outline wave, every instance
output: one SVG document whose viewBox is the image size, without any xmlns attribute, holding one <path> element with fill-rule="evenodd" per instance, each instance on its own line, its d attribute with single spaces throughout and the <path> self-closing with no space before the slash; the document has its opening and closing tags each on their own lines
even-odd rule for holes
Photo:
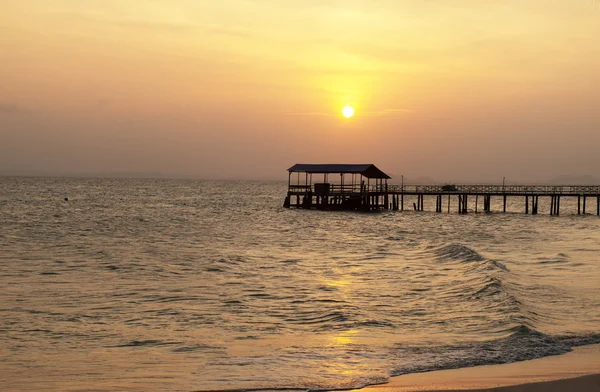
<svg viewBox="0 0 600 392">
<path fill-rule="evenodd" d="M 484 265 L 492 269 L 499 269 L 508 272 L 509 270 L 504 264 L 498 261 L 488 259 L 475 250 L 465 245 L 459 244 L 450 244 L 442 246 L 432 246 L 427 249 L 432 252 L 436 260 L 442 262 L 480 263 L 485 262 Z"/>
<path fill-rule="evenodd" d="M 343 311 L 334 311 L 327 313 L 321 314 L 317 314 L 314 312 L 307 313 L 298 315 L 297 317 L 285 319 L 285 321 L 294 324 L 300 324 L 307 325 L 328 323 L 334 326 L 340 323 L 343 323 L 350 320 L 351 316 Z"/>
<path fill-rule="evenodd" d="M 571 351 L 573 347 L 587 344 L 600 344 L 600 334 L 594 334 L 575 336 L 555 336 L 544 334 L 525 325 L 516 325 L 510 328 L 510 334 L 506 337 L 488 341 L 450 345 L 433 346 L 397 346 L 391 351 L 389 361 L 392 362 L 389 376 L 398 376 L 408 374 L 486 365 L 505 364 L 551 356 L 564 354 Z M 371 376 L 366 376 L 343 381 L 336 384 L 321 385 L 317 384 L 272 385 L 254 388 L 209 390 L 199 390 L 195 392 L 227 392 L 250 391 L 301 391 L 314 392 L 327 390 L 331 391 L 357 389 L 369 386 L 383 384 L 389 381 L 389 377 Z M 402 362 L 402 365 L 394 365 L 393 362 Z"/>
<path fill-rule="evenodd" d="M 567 254 L 562 253 L 558 253 L 557 255 L 551 256 L 539 257 L 537 263 L 538 264 L 563 264 L 570 263 L 571 259 Z"/>
<path fill-rule="evenodd" d="M 158 346 L 177 345 L 183 343 L 181 342 L 173 342 L 157 340 L 134 340 L 132 341 L 111 347 L 133 347 L 154 346 Z"/>
<path fill-rule="evenodd" d="M 399 348 L 395 355 L 405 358 L 415 358 L 415 362 L 393 368 L 391 375 L 396 376 L 411 373 L 460 368 L 494 364 L 503 364 L 535 359 L 548 356 L 559 355 L 572 351 L 572 347 L 600 343 L 600 334 L 593 334 L 574 336 L 555 336 L 544 334 L 525 325 L 517 325 L 510 328 L 511 333 L 508 337 L 482 342 L 425 348 L 413 348 L 409 347 Z"/>
<path fill-rule="evenodd" d="M 472 262 L 482 261 L 486 259 L 480 254 L 476 251 L 472 249 L 467 246 L 459 244 L 451 244 L 436 248 L 433 251 L 434 255 L 440 260 Z"/>
<path fill-rule="evenodd" d="M 312 330 L 321 332 L 345 330 L 362 327 L 395 329 L 396 325 L 391 321 L 386 319 L 377 319 L 363 315 L 355 309 L 352 311 L 348 309 L 330 309 L 330 310 L 319 312 L 306 312 L 297 314 L 295 317 L 285 319 L 286 323 L 311 327 Z"/>
<path fill-rule="evenodd" d="M 504 290 L 504 286 L 502 282 L 499 278 L 491 277 L 483 283 L 483 286 L 481 286 L 470 296 L 474 298 L 478 298 L 484 296 L 488 296 L 501 294 Z"/>
</svg>

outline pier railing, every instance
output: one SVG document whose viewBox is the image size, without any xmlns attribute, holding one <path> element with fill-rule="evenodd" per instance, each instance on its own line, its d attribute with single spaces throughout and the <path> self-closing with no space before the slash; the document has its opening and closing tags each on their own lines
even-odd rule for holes
<svg viewBox="0 0 600 392">
<path fill-rule="evenodd" d="M 369 192 L 380 193 L 429 194 L 469 194 L 474 195 L 478 194 L 487 195 L 568 195 L 574 196 L 581 195 L 600 195 L 600 186 L 574 185 L 562 185 L 560 186 L 548 185 L 438 185 L 372 185 L 368 187 Z M 341 194 L 362 193 L 368 189 L 359 184 L 330 184 L 330 194 Z M 293 192 L 305 192 L 314 191 L 313 185 L 290 185 L 289 190 Z"/>
<path fill-rule="evenodd" d="M 329 184 L 329 195 L 342 194 L 356 194 L 370 192 L 385 192 L 385 185 L 373 185 L 369 187 L 365 185 L 358 184 Z M 303 185 L 289 185 L 289 191 L 296 193 L 315 192 L 315 188 L 314 184 L 310 185 L 301 184 Z"/>
<path fill-rule="evenodd" d="M 389 193 L 422 194 L 468 194 L 501 195 L 505 194 L 511 195 L 600 195 L 600 186 L 570 185 L 563 186 L 543 185 L 443 185 L 388 185 L 387 189 Z M 370 191 L 376 192 L 375 188 Z"/>
</svg>

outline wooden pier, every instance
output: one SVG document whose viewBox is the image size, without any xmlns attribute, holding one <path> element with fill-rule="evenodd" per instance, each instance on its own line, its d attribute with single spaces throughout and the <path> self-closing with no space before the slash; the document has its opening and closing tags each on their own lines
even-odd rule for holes
<svg viewBox="0 0 600 392">
<path fill-rule="evenodd" d="M 288 191 L 283 207 L 331 210 L 358 210 L 362 211 L 385 210 L 404 211 L 407 207 L 405 202 L 408 196 L 416 200 L 411 207 L 417 211 L 424 211 L 426 196 L 438 213 L 455 211 L 460 214 L 467 214 L 470 206 L 472 212 L 479 212 L 481 197 L 483 204 L 483 212 L 492 212 L 492 198 L 501 200 L 501 212 L 507 212 L 507 203 L 510 198 L 521 198 L 523 202 L 523 213 L 538 215 L 540 197 L 549 199 L 550 215 L 561 215 L 561 200 L 568 198 L 577 198 L 577 215 L 587 214 L 590 198 L 596 209 L 590 213 L 600 216 L 600 186 L 564 185 L 449 185 L 397 185 L 387 184 L 390 177 L 372 164 L 356 165 L 339 164 L 327 165 L 297 164 L 289 169 Z"/>
</svg>

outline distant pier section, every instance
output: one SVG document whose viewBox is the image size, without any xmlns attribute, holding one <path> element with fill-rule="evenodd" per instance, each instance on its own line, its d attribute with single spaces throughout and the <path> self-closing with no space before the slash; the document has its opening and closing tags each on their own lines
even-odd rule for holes
<svg viewBox="0 0 600 392">
<path fill-rule="evenodd" d="M 550 215 L 560 215 L 562 198 L 577 198 L 577 214 L 587 214 L 588 199 L 595 200 L 595 213 L 600 217 L 600 186 L 574 185 L 458 185 L 454 184 L 440 185 L 405 185 L 387 184 L 391 177 L 372 164 L 296 164 L 288 169 L 288 190 L 283 207 L 308 209 L 369 211 L 384 210 L 404 211 L 406 196 L 417 200 L 410 206 L 413 210 L 424 211 L 425 197 L 434 206 L 437 213 L 455 211 L 460 214 L 467 214 L 471 202 L 471 211 L 478 212 L 481 206 L 483 212 L 492 212 L 492 198 L 500 198 L 501 212 L 506 212 L 509 198 L 522 198 L 524 214 L 538 214 L 539 197 L 548 198 Z"/>
</svg>

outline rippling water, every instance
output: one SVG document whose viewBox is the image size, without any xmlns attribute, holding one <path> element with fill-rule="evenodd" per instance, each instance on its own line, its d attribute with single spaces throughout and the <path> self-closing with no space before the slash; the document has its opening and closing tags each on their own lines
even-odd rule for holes
<svg viewBox="0 0 600 392">
<path fill-rule="evenodd" d="M 287 388 L 316 389 L 357 387 L 386 380 L 389 376 L 418 371 L 507 362 L 563 353 L 573 346 L 600 341 L 600 217 L 572 215 L 576 207 L 563 202 L 560 218 L 547 216 L 547 208 L 540 199 L 540 215 L 504 214 L 364 213 L 288 210 L 281 208 L 285 191 L 284 183 L 145 180 L 0 178 L 0 388 L 4 390 L 122 390 L 173 391 Z M 522 211 L 522 201 L 516 199 L 510 210 Z M 434 201 L 426 201 L 426 208 L 433 209 Z"/>
</svg>

